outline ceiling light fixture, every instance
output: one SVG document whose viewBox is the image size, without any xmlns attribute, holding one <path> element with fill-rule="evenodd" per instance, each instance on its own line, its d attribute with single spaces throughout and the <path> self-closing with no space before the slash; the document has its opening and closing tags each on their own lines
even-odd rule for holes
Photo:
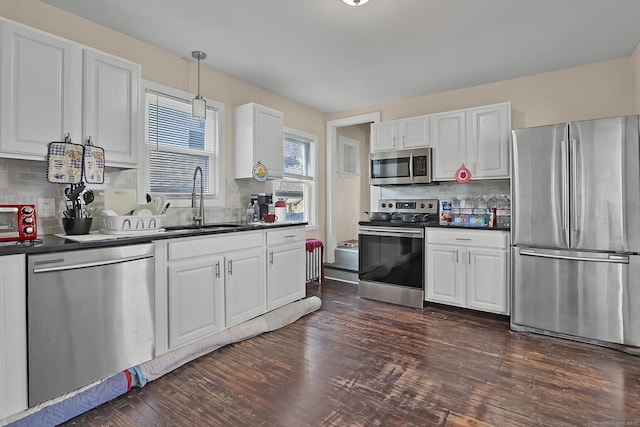
<svg viewBox="0 0 640 427">
<path fill-rule="evenodd" d="M 206 101 L 200 95 L 200 61 L 206 58 L 206 53 L 202 51 L 192 51 L 192 57 L 198 60 L 198 87 L 197 96 L 192 99 L 192 115 L 193 119 L 200 120 L 206 120 Z"/>
<path fill-rule="evenodd" d="M 343 0 L 343 2 L 351 6 L 358 6 L 363 5 L 369 1 L 370 0 Z"/>
</svg>

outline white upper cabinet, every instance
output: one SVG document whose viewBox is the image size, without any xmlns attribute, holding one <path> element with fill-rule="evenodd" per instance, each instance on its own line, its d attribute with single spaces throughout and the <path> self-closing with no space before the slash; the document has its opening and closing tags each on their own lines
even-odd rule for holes
<svg viewBox="0 0 640 427">
<path fill-rule="evenodd" d="M 430 128 L 429 116 L 420 116 L 410 118 L 376 123 L 371 126 L 371 152 L 408 149 L 411 148 L 422 148 L 430 145 L 430 137 L 429 126 Z"/>
<path fill-rule="evenodd" d="M 401 120 L 400 119 L 401 141 L 401 145 L 402 149 L 415 148 L 422 148 L 430 145 L 430 120 L 428 116 L 420 116 Z"/>
<path fill-rule="evenodd" d="M 66 134 L 70 135 L 72 142 L 83 145 L 90 136 L 95 145 L 104 147 L 106 166 L 137 167 L 140 65 L 86 48 L 81 45 L 23 25 L 3 20 L 0 24 L 2 28 L 0 124 L 1 122 L 0 156 L 30 160 L 45 160 L 47 152 L 47 143 L 54 141 L 64 141 Z"/>
<path fill-rule="evenodd" d="M 375 123 L 371 125 L 371 152 L 384 151 L 396 149 L 398 145 L 399 127 L 398 121 L 385 121 L 383 122 Z"/>
<path fill-rule="evenodd" d="M 510 109 L 510 103 L 506 103 L 471 109 L 468 114 L 469 131 L 468 136 L 468 156 L 475 162 L 476 176 L 480 178 L 509 178 L 509 137 L 511 128 Z"/>
<path fill-rule="evenodd" d="M 234 108 L 235 166 L 235 178 L 249 178 L 253 176 L 253 169 L 256 164 L 261 163 L 267 168 L 269 178 L 283 178 L 283 113 L 256 103 L 248 103 Z"/>
<path fill-rule="evenodd" d="M 47 153 L 47 144 L 52 141 L 62 141 L 68 132 L 75 138 L 80 138 L 80 123 L 77 119 L 81 86 L 80 74 L 80 65 L 77 61 L 79 49 L 73 43 L 49 36 L 44 33 L 7 22 L 2 22 L 2 36 L 1 69 L 2 93 L 0 109 L 1 121 L 0 156 L 33 160 L 43 160 Z"/>
<path fill-rule="evenodd" d="M 138 157 L 138 130 L 140 66 L 130 62 L 95 51 L 85 50 L 84 55 L 84 142 L 90 137 L 94 144 L 106 149 L 105 158 L 108 164 L 114 166 L 136 166 Z"/>
<path fill-rule="evenodd" d="M 434 180 L 438 181 L 455 180 L 455 174 L 458 168 L 463 164 L 471 171 L 471 179 L 488 179 L 509 178 L 509 134 L 511 127 L 510 103 L 498 104 L 438 114 L 431 116 L 431 138 L 434 148 Z"/>
<path fill-rule="evenodd" d="M 466 124 L 466 111 L 456 111 L 458 112 L 443 113 L 432 116 L 432 139 L 434 142 L 434 154 L 433 158 L 434 180 L 442 180 L 455 179 L 455 173 L 462 163 L 467 163 Z M 475 175 L 473 170 L 471 170 L 473 176 Z M 465 165 L 470 169 L 470 165 Z"/>
</svg>

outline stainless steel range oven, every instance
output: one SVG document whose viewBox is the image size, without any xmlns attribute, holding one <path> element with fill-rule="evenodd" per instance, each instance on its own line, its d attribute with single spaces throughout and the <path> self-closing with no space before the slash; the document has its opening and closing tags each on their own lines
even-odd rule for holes
<svg viewBox="0 0 640 427">
<path fill-rule="evenodd" d="M 426 258 L 424 237 L 426 224 L 438 221 L 438 200 L 429 199 L 425 200 L 380 200 L 378 210 L 392 213 L 390 221 L 360 221 L 359 226 L 359 280 L 358 293 L 362 297 L 417 308 L 423 308 Z"/>
</svg>

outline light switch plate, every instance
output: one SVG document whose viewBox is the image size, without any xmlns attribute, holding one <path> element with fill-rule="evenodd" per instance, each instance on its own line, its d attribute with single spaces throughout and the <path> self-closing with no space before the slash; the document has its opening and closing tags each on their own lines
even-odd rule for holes
<svg viewBox="0 0 640 427">
<path fill-rule="evenodd" d="M 37 208 L 37 213 L 38 217 L 55 217 L 55 198 L 38 198 L 37 200 L 38 204 Z"/>
</svg>

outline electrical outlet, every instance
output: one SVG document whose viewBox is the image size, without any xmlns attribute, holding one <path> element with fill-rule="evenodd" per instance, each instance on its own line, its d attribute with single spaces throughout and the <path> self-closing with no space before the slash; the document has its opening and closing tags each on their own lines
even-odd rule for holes
<svg viewBox="0 0 640 427">
<path fill-rule="evenodd" d="M 37 215 L 40 217 L 55 217 L 55 198 L 37 198 L 38 206 Z"/>
</svg>

